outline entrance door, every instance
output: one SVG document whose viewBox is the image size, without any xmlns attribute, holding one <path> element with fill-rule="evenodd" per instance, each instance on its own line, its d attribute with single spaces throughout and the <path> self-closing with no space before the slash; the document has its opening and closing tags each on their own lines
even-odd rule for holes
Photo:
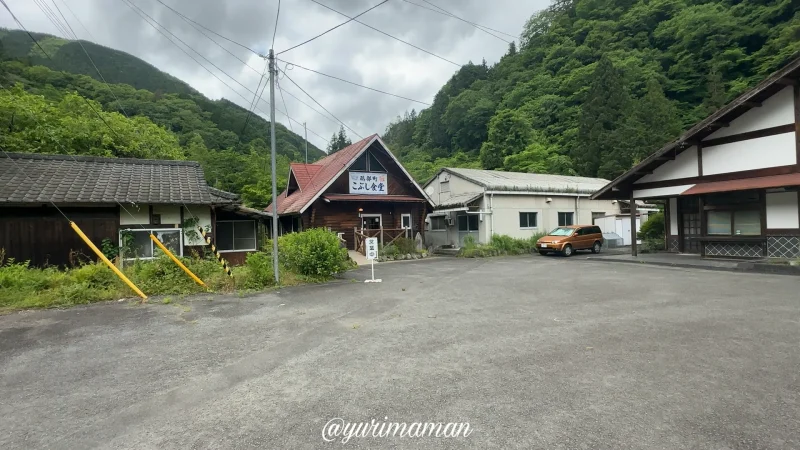
<svg viewBox="0 0 800 450">
<path fill-rule="evenodd" d="M 466 236 L 472 236 L 475 243 L 479 243 L 479 218 L 478 214 L 473 214 L 459 213 L 457 216 L 457 220 L 459 240 L 459 246 L 463 247 Z"/>
<path fill-rule="evenodd" d="M 379 230 L 382 226 L 382 218 L 381 214 L 361 214 L 362 230 Z"/>
<path fill-rule="evenodd" d="M 701 217 L 699 211 L 699 203 L 697 197 L 691 197 L 687 198 L 679 198 L 679 205 L 681 221 L 680 235 L 683 242 L 683 253 L 694 253 L 699 254 L 701 251 L 701 245 L 697 238 L 702 236 L 701 223 Z"/>
</svg>

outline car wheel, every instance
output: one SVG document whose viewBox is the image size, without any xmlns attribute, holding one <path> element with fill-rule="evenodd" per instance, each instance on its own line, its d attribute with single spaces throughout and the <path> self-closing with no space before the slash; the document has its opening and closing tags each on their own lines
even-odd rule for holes
<svg viewBox="0 0 800 450">
<path fill-rule="evenodd" d="M 573 252 L 573 248 L 572 246 L 568 244 L 563 248 L 562 252 L 565 257 L 569 257 L 572 256 Z"/>
<path fill-rule="evenodd" d="M 596 241 L 593 245 L 592 249 L 590 250 L 595 254 L 600 253 L 601 249 L 601 243 L 598 241 Z"/>
</svg>

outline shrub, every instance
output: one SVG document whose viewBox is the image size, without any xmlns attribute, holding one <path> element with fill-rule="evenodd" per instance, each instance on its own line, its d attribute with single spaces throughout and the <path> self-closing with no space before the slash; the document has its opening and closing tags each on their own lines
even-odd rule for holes
<svg viewBox="0 0 800 450">
<path fill-rule="evenodd" d="M 665 218 L 663 212 L 658 212 L 649 216 L 648 220 L 643 223 L 638 234 L 638 238 L 644 241 L 653 240 L 663 240 L 665 237 Z"/>
<path fill-rule="evenodd" d="M 336 273 L 343 271 L 347 263 L 347 250 L 340 248 L 338 236 L 334 233 L 321 228 L 317 228 L 298 233 L 287 234 L 280 238 L 279 242 L 281 259 L 286 268 L 298 274 L 318 278 L 326 278 Z"/>
<path fill-rule="evenodd" d="M 467 249 L 473 249 L 477 247 L 477 244 L 474 237 L 470 235 L 469 235 L 464 238 L 462 248 Z"/>
<path fill-rule="evenodd" d="M 255 252 L 247 255 L 246 260 L 247 271 L 241 275 L 242 279 L 237 281 L 237 284 L 247 289 L 258 289 L 274 285 L 275 281 L 272 260 L 272 254 L 267 252 Z M 240 276 L 237 272 L 236 277 Z"/>
<path fill-rule="evenodd" d="M 412 239 L 401 237 L 394 241 L 393 245 L 397 248 L 398 252 L 402 254 L 411 254 L 416 253 L 416 242 Z"/>
</svg>

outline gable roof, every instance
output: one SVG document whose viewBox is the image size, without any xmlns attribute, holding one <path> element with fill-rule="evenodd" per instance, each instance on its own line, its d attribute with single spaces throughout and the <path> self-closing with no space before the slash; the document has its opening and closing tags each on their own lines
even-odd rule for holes
<svg viewBox="0 0 800 450">
<path fill-rule="evenodd" d="M 381 145 L 388 155 L 398 166 L 419 191 L 424 199 L 428 200 L 427 196 L 394 156 L 376 133 L 311 164 L 304 164 L 296 163 L 291 165 L 291 170 L 294 174 L 301 189 L 288 195 L 285 189 L 278 197 L 278 215 L 303 213 L 332 183 L 342 175 L 359 156 L 374 143 Z M 265 209 L 268 213 L 272 212 L 273 205 L 271 204 Z M 302 170 L 299 166 L 305 166 Z M 299 179 L 303 177 L 303 182 Z"/>
<path fill-rule="evenodd" d="M 678 154 L 692 146 L 694 142 L 700 141 L 753 108 L 757 108 L 763 101 L 784 89 L 787 85 L 784 80 L 793 80 L 796 84 L 800 78 L 800 53 L 794 59 L 781 69 L 773 73 L 760 83 L 732 101 L 694 126 L 675 140 L 667 144 L 631 169 L 621 175 L 605 186 L 593 195 L 591 199 L 610 199 L 628 197 L 621 192 L 614 192 L 622 186 L 630 187 L 634 182 L 654 169 L 671 160 Z"/>
<path fill-rule="evenodd" d="M 499 191 L 557 193 L 586 194 L 592 194 L 608 183 L 607 179 L 559 175 L 515 172 L 507 172 L 490 170 L 455 168 L 444 168 L 438 173 L 447 172 L 481 186 L 486 190 Z M 432 183 L 436 176 L 425 185 Z"/>
<path fill-rule="evenodd" d="M 111 203 L 188 204 L 212 205 L 212 198 L 201 167 L 196 161 L 150 160 L 45 154 L 3 153 L 0 157 L 0 203 L 32 204 L 52 202 L 59 204 Z"/>
</svg>

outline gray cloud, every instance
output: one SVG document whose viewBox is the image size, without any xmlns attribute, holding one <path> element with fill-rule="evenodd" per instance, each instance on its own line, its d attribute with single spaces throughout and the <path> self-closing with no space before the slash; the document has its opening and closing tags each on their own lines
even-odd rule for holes
<svg viewBox="0 0 800 450">
<path fill-rule="evenodd" d="M 351 22 L 306 45 L 282 54 L 279 58 L 372 87 L 427 102 L 458 68 L 394 40 L 355 22 Z M 229 85 L 225 86 L 150 26 L 121 0 L 55 0 L 79 37 L 130 53 L 185 81 L 211 98 L 226 98 L 247 108 L 253 95 L 193 53 L 188 51 Z M 392 0 L 358 19 L 372 26 L 457 63 L 478 62 L 485 58 L 489 64 L 496 62 L 507 50 L 508 44 L 461 21 L 423 9 L 403 0 Z M 360 134 L 382 133 L 389 122 L 407 110 L 422 109 L 423 105 L 365 90 L 294 67 L 288 75 L 331 112 Z M 222 35 L 259 51 L 266 52 L 271 43 L 278 0 L 161 0 L 176 10 Z M 264 62 L 259 56 L 207 33 L 237 57 L 220 48 L 181 18 L 154 0 L 130 0 L 194 49 L 251 90 L 256 89 Z M 429 0 L 435 4 L 468 20 L 517 35 L 530 15 L 548 5 L 548 0 Z M 307 0 L 283 0 L 275 47 L 280 52 L 348 19 Z M 290 116 L 326 138 L 338 129 L 337 124 L 315 112 L 289 95 L 284 95 Z M 30 0 L 6 0 L 13 11 L 30 30 L 62 35 Z M 318 0 L 353 17 L 381 0 Z M 281 79 L 280 86 L 318 110 L 323 111 L 287 79 Z M 0 27 L 17 27 L 7 13 L 0 13 Z M 83 29 L 65 7 L 67 3 L 89 31 Z M 322 148 L 326 143 L 309 132 L 309 140 Z M 277 107 L 284 111 L 284 103 L 277 94 Z M 278 121 L 288 126 L 288 120 L 279 113 Z M 423 0 L 409 0 L 431 8 Z M 268 113 L 267 105 L 263 102 L 259 108 Z M 296 132 L 302 133 L 301 127 L 293 123 Z"/>
</svg>

